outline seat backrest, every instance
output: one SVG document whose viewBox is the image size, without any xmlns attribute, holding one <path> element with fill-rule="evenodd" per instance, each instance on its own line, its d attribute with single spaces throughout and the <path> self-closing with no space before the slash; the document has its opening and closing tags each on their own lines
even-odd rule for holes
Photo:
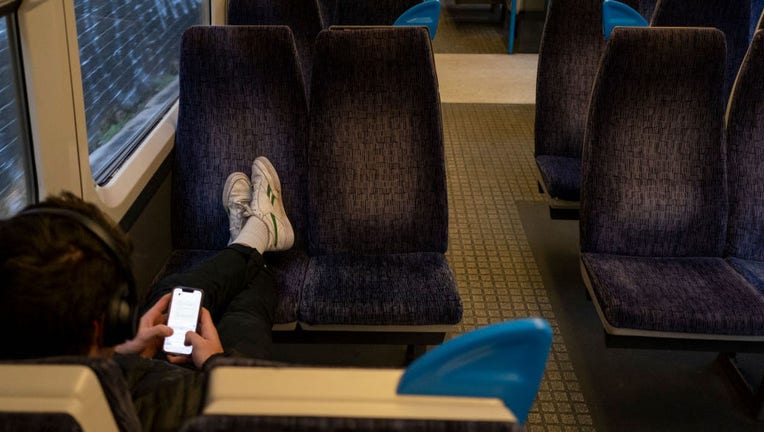
<svg viewBox="0 0 764 432">
<path fill-rule="evenodd" d="M 759 30 L 754 36 L 740 70 L 728 105 L 727 124 L 727 159 L 730 209 L 727 254 L 740 258 L 753 260 L 764 261 L 764 172 L 761 168 L 764 164 L 764 79 L 764 30 Z"/>
<path fill-rule="evenodd" d="M 78 357 L 56 357 L 50 358 L 0 363 L 0 429 L 33 431 L 54 430 L 63 430 L 139 432 L 141 428 L 127 385 L 117 364 L 110 360 L 105 359 Z"/>
<path fill-rule="evenodd" d="M 327 14 L 329 18 L 325 24 L 332 25 L 392 25 L 398 18 L 402 14 L 411 7 L 423 1 L 421 0 L 323 0 L 326 6 Z"/>
<path fill-rule="evenodd" d="M 727 60 L 724 78 L 724 93 L 725 101 L 729 95 L 739 67 L 748 45 L 748 38 L 751 7 L 751 0 L 658 0 L 651 22 L 651 26 L 658 27 L 716 27 L 726 35 Z"/>
<path fill-rule="evenodd" d="M 630 28 L 620 27 L 611 34 L 593 90 L 582 159 L 582 189 L 580 217 L 581 252 L 590 252 L 662 257 L 675 256 L 721 256 L 726 232 L 727 195 L 722 141 L 723 127 L 722 81 L 725 55 L 724 35 L 716 29 L 678 28 Z"/>
<path fill-rule="evenodd" d="M 638 10 L 643 17 L 649 22 L 650 22 L 655 9 L 656 4 L 658 0 L 638 0 Z"/>
<path fill-rule="evenodd" d="M 602 0 L 554 0 L 549 5 L 539 50 L 536 91 L 535 142 L 535 155 L 549 155 L 573 157 L 579 157 L 583 140 L 586 110 L 589 100 L 591 89 L 605 44 L 602 28 Z"/>
<path fill-rule="evenodd" d="M 228 13 L 227 24 L 232 25 L 284 25 L 289 26 L 294 35 L 303 73 L 305 85 L 309 88 L 310 74 L 312 69 L 313 49 L 315 38 L 324 26 L 319 11 L 317 0 L 228 0 Z"/>
<path fill-rule="evenodd" d="M 325 30 L 318 35 L 310 105 L 309 186 L 309 254 L 319 254 L 351 252 L 364 253 L 446 252 L 448 219 L 441 110 L 433 57 L 427 29 L 420 26 Z"/>
<path fill-rule="evenodd" d="M 265 156 L 273 163 L 281 180 L 284 205 L 294 228 L 296 245 L 302 244 L 307 138 L 307 103 L 292 32 L 285 26 L 200 26 L 190 28 L 183 36 L 181 49 L 179 114 L 174 153 L 172 181 L 172 235 L 174 249 L 223 249 L 228 239 L 228 221 L 221 200 L 223 184 L 229 173 L 236 171 L 251 173 L 251 162 L 258 156 Z"/>
</svg>

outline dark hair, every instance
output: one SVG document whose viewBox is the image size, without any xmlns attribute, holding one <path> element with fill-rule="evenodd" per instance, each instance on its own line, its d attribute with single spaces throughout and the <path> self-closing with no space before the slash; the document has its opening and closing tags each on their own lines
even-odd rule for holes
<svg viewBox="0 0 764 432">
<path fill-rule="evenodd" d="M 0 358 L 18 359 L 59 355 L 73 355 L 86 354 L 93 341 L 93 323 L 103 317 L 107 304 L 114 289 L 125 282 L 125 276 L 111 253 L 107 251 L 101 241 L 79 223 L 68 218 L 42 213 L 26 214 L 22 212 L 18 215 L 0 222 L 0 323 L 5 341 L 0 346 Z M 86 202 L 67 191 L 28 208 L 43 207 L 69 209 L 82 214 L 105 228 L 112 237 L 123 256 L 130 256 L 131 245 L 127 237 L 116 224 L 94 205 Z"/>
</svg>

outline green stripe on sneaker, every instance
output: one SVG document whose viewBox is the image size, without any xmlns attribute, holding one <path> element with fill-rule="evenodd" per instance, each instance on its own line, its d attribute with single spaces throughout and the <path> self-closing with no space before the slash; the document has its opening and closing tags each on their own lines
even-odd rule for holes
<svg viewBox="0 0 764 432">
<path fill-rule="evenodd" d="M 276 219 L 273 213 L 270 214 L 271 217 L 274 229 L 274 247 L 276 247 L 278 243 L 278 230 L 277 226 Z"/>
</svg>

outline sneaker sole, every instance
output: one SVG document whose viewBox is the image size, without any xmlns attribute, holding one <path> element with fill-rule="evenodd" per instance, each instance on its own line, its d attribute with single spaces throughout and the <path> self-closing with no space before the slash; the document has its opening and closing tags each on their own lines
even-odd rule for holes
<svg viewBox="0 0 764 432">
<path fill-rule="evenodd" d="M 225 210 L 227 215 L 229 214 L 228 203 L 228 198 L 231 192 L 231 190 L 235 182 L 240 179 L 243 179 L 248 182 L 250 181 L 248 176 L 241 172 L 234 172 L 228 176 L 224 185 L 222 197 L 223 206 Z"/>
</svg>

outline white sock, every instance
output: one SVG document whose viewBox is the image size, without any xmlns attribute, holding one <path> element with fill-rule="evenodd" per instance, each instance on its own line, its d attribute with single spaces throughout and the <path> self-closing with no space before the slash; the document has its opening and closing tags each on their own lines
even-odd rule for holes
<svg viewBox="0 0 764 432">
<path fill-rule="evenodd" d="M 258 216 L 252 216 L 247 219 L 238 236 L 234 239 L 233 243 L 240 244 L 256 249 L 261 255 L 266 249 L 269 242 L 269 232 L 268 227 Z"/>
</svg>

